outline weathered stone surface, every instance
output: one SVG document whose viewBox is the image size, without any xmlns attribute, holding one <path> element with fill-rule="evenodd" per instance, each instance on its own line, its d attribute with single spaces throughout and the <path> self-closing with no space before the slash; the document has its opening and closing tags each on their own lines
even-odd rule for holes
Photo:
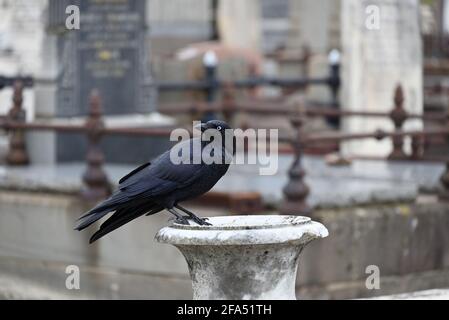
<svg viewBox="0 0 449 320">
<path fill-rule="evenodd" d="M 312 243 L 309 250 L 304 253 L 304 262 L 300 263 L 299 283 L 309 288 L 315 286 L 320 287 L 319 293 L 328 292 L 328 298 L 345 297 L 359 297 L 393 293 L 413 290 L 424 289 L 441 286 L 447 286 L 446 282 L 433 281 L 434 277 L 429 277 L 429 281 L 419 278 L 421 273 L 449 269 L 449 251 L 445 243 L 449 242 L 449 237 L 446 231 L 449 226 L 448 205 L 436 203 L 422 205 L 403 204 L 391 205 L 380 205 L 369 207 L 348 208 L 337 210 L 323 210 L 315 212 L 312 218 L 323 223 L 328 227 L 330 235 L 326 241 Z M 368 275 L 365 268 L 370 265 L 374 265 L 380 268 L 380 288 L 385 291 L 368 290 L 365 285 L 365 281 Z M 397 277 L 391 281 L 391 277 Z"/>
<path fill-rule="evenodd" d="M 449 289 L 437 289 L 433 290 L 427 290 L 407 293 L 394 295 L 382 296 L 376 297 L 371 299 L 380 300 L 449 300 Z"/>
<path fill-rule="evenodd" d="M 84 203 L 78 197 L 40 193 L 9 192 L 1 191 L 0 196 L 0 256 L 36 259 L 47 261 L 57 261 L 69 264 L 84 265 L 92 265 L 100 267 L 123 269 L 169 275 L 182 275 L 186 273 L 186 264 L 175 248 L 167 247 L 162 247 L 153 242 L 153 235 L 162 227 L 167 225 L 169 217 L 168 213 L 156 215 L 146 219 L 142 218 L 135 222 L 125 226 L 108 236 L 108 241 L 101 241 L 92 245 L 88 245 L 88 240 L 93 230 L 86 230 L 86 232 L 78 232 L 73 230 L 76 219 L 88 209 L 88 205 Z"/>
<path fill-rule="evenodd" d="M 175 224 L 160 230 L 155 237 L 158 242 L 173 244 L 181 251 L 187 261 L 192 281 L 194 299 L 246 299 L 295 299 L 295 279 L 300 253 L 307 244 L 314 239 L 325 237 L 329 234 L 324 226 L 305 217 L 291 216 L 267 216 L 237 216 L 215 217 L 209 219 L 212 226 L 186 225 Z"/>
<path fill-rule="evenodd" d="M 422 54 L 419 18 L 419 0 L 344 0 L 342 4 L 341 12 L 342 62 L 342 95 L 341 104 L 344 109 L 350 111 L 366 111 L 389 112 L 393 106 L 393 97 L 396 86 L 401 83 L 404 94 L 404 108 L 410 113 L 421 114 L 423 109 L 422 92 Z M 343 153 L 350 154 L 384 156 L 388 155 L 391 150 L 391 139 L 385 139 L 381 141 L 372 140 L 364 140 L 350 141 L 343 143 Z M 342 123 L 344 131 L 352 133 L 361 132 L 372 132 L 377 129 L 392 130 L 393 126 L 392 120 L 381 118 L 363 117 L 347 117 Z M 406 121 L 404 129 L 421 129 L 423 123 L 418 119 Z"/>
<path fill-rule="evenodd" d="M 68 275 L 65 270 L 70 263 L 35 259 L 2 257 L 0 259 L 0 299 L 94 299 L 191 299 L 192 293 L 190 280 L 186 274 L 182 276 L 157 274 L 147 272 L 126 270 L 101 266 L 76 264 L 79 268 L 80 282 L 79 289 L 68 290 L 65 285 Z"/>
<path fill-rule="evenodd" d="M 365 283 L 365 279 L 354 281 L 343 281 L 324 284 L 314 284 L 301 286 L 297 288 L 297 296 L 301 299 L 354 299 L 374 297 L 396 294 L 405 292 L 409 292 L 439 288 L 449 288 L 449 269 L 439 269 L 430 271 L 420 272 L 403 275 L 382 276 L 382 283 L 379 289 L 368 290 Z"/>
<path fill-rule="evenodd" d="M 117 230 L 93 245 L 87 245 L 92 229 L 80 233 L 73 230 L 75 220 L 87 207 L 78 197 L 42 192 L 7 191 L 0 190 L 0 273 L 6 276 L 0 280 L 9 283 L 21 277 L 20 288 L 38 286 L 54 291 L 62 288 L 66 294 L 64 266 L 74 264 L 80 266 L 82 291 L 67 294 L 104 298 L 111 298 L 110 287 L 116 287 L 113 283 L 120 283 L 119 297 L 144 299 L 169 298 L 191 299 L 191 283 L 188 277 L 188 267 L 183 257 L 175 247 L 161 245 L 151 240 L 154 234 L 169 223 L 167 213 L 141 218 Z M 390 204 L 339 209 L 317 210 L 311 219 L 324 223 L 329 230 L 330 236 L 323 241 L 313 241 L 301 255 L 297 292 L 298 299 L 338 299 L 367 297 L 443 287 L 449 287 L 449 251 L 445 244 L 449 242 L 447 231 L 449 227 L 449 206 L 439 203 L 429 203 L 418 205 L 407 203 Z M 365 267 L 374 263 L 380 267 L 380 290 L 368 290 L 365 285 L 366 278 Z M 230 214 L 224 210 L 189 206 L 190 209 L 201 216 L 213 216 Z M 90 280 L 91 286 L 82 281 L 92 269 L 97 280 Z M 51 173 L 42 170 L 41 175 L 53 175 L 55 180 L 65 175 L 59 171 Z M 15 263 L 4 272 L 4 261 Z M 56 269 L 52 267 L 53 263 L 61 264 Z"/>
</svg>

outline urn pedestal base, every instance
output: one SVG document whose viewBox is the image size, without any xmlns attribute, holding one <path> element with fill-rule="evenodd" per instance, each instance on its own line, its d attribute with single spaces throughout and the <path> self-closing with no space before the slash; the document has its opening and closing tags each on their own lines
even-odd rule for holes
<svg viewBox="0 0 449 320">
<path fill-rule="evenodd" d="M 177 247 L 185 257 L 188 265 L 192 282 L 194 299 L 296 299 L 295 290 L 296 274 L 301 251 L 311 240 L 328 236 L 328 231 L 322 224 L 311 221 L 309 217 L 272 215 L 274 216 L 233 216 L 213 217 L 208 219 L 212 226 L 186 225 L 174 224 L 159 231 L 155 237 L 158 242 L 171 244 Z"/>
</svg>

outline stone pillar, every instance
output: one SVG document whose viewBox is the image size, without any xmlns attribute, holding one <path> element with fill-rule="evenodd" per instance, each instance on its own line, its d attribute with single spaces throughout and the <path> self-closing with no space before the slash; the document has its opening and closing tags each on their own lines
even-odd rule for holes
<svg viewBox="0 0 449 320">
<path fill-rule="evenodd" d="M 218 22 L 220 38 L 225 45 L 232 47 L 248 48 L 258 51 L 261 47 L 261 9 L 258 0 L 247 0 L 243 1 L 239 0 L 227 0 L 225 1 L 220 1 L 218 11 Z"/>
<path fill-rule="evenodd" d="M 399 83 L 402 87 L 404 92 L 404 109 L 410 113 L 422 113 L 423 109 L 422 84 L 422 53 L 419 20 L 419 0 L 343 0 L 341 13 L 342 33 L 342 98 L 341 104 L 344 109 L 350 111 L 367 111 L 390 112 L 394 106 L 393 101 L 395 89 Z M 352 141 L 343 144 L 342 150 L 345 155 L 387 156 L 391 151 L 392 145 L 389 139 L 378 141 L 373 139 Z M 394 128 L 392 121 L 388 118 L 382 119 L 355 117 L 350 117 L 343 120 L 343 130 L 348 133 L 365 132 L 371 132 L 377 129 L 390 130 Z M 404 130 L 421 129 L 423 123 L 419 120 L 407 120 L 404 126 Z M 409 139 L 406 143 L 406 152 L 410 145 Z"/>
<path fill-rule="evenodd" d="M 295 49 L 299 50 L 306 46 L 314 53 L 327 55 L 330 49 L 339 48 L 340 44 L 340 4 L 342 0 L 335 0 L 331 1 L 325 0 L 290 0 L 289 5 L 289 20 L 290 28 L 288 45 L 289 49 Z"/>
<path fill-rule="evenodd" d="M 311 221 L 309 217 L 269 215 L 267 216 L 231 216 L 215 217 L 208 219 L 212 226 L 186 225 L 174 224 L 159 231 L 155 237 L 158 242 L 171 244 L 177 247 L 182 253 L 187 261 L 192 281 L 194 299 L 235 299 L 239 300 L 278 299 L 296 299 L 295 290 L 295 282 L 300 253 L 305 246 L 314 239 L 326 237 L 328 233 L 327 229 L 320 223 Z"/>
<path fill-rule="evenodd" d="M 449 0 L 442 0 L 443 2 L 442 23 L 442 27 L 443 31 L 446 35 L 449 34 Z"/>
<path fill-rule="evenodd" d="M 336 49 L 340 50 L 341 37 L 340 34 L 340 14 L 341 0 L 289 0 L 289 35 L 287 43 L 287 49 L 294 51 L 300 51 L 307 47 L 311 54 L 309 61 L 308 72 L 310 77 L 326 77 L 329 72 L 328 54 L 331 50 Z M 331 99 L 330 90 L 324 86 L 309 86 L 306 91 L 308 99 L 319 102 L 328 103 Z M 294 69 L 290 65 L 289 70 Z M 300 70 L 296 70 L 297 74 Z"/>
</svg>

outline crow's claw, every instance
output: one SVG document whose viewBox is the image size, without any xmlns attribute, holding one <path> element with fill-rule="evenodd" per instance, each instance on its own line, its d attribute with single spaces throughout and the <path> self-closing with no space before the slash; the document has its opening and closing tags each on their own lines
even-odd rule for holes
<svg viewBox="0 0 449 320">
<path fill-rule="evenodd" d="M 192 216 L 191 219 L 200 225 L 205 225 L 209 226 L 213 225 L 211 224 L 208 222 L 207 223 L 208 218 L 201 218 L 194 216 Z"/>
<path fill-rule="evenodd" d="M 180 217 L 175 219 L 175 223 L 185 225 L 189 225 L 189 223 L 187 219 L 188 218 L 182 217 L 182 218 Z"/>
</svg>

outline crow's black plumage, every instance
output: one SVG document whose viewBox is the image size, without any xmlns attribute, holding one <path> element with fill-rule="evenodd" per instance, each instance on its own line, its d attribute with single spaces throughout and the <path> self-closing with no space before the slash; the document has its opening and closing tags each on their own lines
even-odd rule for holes
<svg viewBox="0 0 449 320">
<path fill-rule="evenodd" d="M 164 153 L 151 163 L 143 164 L 119 180 L 118 190 L 114 192 L 111 197 L 99 204 L 79 218 L 75 230 L 82 230 L 89 226 L 109 213 L 114 212 L 100 227 L 98 231 L 91 237 L 90 244 L 112 231 L 134 219 L 145 214 L 149 215 L 157 213 L 165 209 L 176 216 L 178 223 L 187 223 L 187 219 L 191 219 L 200 224 L 208 224 L 205 220 L 198 217 L 191 212 L 179 205 L 180 202 L 198 197 L 211 189 L 216 183 L 227 171 L 232 157 L 232 149 L 227 147 L 225 141 L 232 140 L 232 132 L 225 122 L 217 120 L 213 120 L 201 125 L 202 136 L 209 134 L 206 139 L 194 138 L 180 143 L 175 146 L 176 150 L 190 150 L 190 153 L 182 152 L 181 157 L 188 157 L 191 163 L 174 163 L 170 157 L 170 150 Z M 222 162 L 216 163 L 194 160 L 193 157 L 199 157 L 199 152 L 219 157 Z M 219 134 L 222 139 L 209 139 L 213 141 L 203 141 L 211 137 L 214 133 Z M 176 209 L 183 211 L 187 216 L 180 214 Z M 200 150 L 193 146 L 201 146 Z"/>
</svg>

